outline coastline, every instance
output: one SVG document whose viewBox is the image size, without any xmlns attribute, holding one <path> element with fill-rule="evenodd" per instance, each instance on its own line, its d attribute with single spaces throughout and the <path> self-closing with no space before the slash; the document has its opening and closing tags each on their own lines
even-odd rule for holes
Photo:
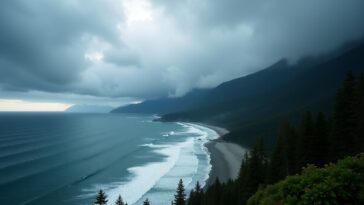
<svg viewBox="0 0 364 205">
<path fill-rule="evenodd" d="M 194 123 L 196 124 L 214 130 L 219 136 L 219 138 L 211 141 L 205 144 L 205 145 L 208 150 L 210 154 L 212 168 L 209 174 L 209 177 L 205 185 L 205 190 L 209 186 L 213 184 L 217 177 L 220 182 L 226 182 L 230 179 L 237 179 L 240 169 L 242 160 L 247 149 L 246 149 L 235 143 L 225 141 L 220 138 L 229 132 L 227 129 L 221 127 L 209 125 L 201 123 Z"/>
<path fill-rule="evenodd" d="M 215 131 L 219 136 L 219 138 L 221 138 L 223 136 L 229 133 L 230 132 L 226 129 L 222 127 L 215 126 L 201 123 L 192 123 L 194 124 L 208 128 Z M 222 139 L 220 139 L 218 139 L 220 140 Z"/>
</svg>

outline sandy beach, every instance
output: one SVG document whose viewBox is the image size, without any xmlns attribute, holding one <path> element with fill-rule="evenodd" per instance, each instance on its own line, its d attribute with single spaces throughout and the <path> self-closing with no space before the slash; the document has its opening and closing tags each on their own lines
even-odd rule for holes
<svg viewBox="0 0 364 205">
<path fill-rule="evenodd" d="M 238 176 L 242 160 L 244 155 L 247 150 L 235 143 L 227 142 L 220 139 L 209 142 L 206 146 L 211 154 L 211 159 L 212 169 L 210 173 L 209 178 L 206 184 L 206 187 L 214 183 L 217 177 L 221 182 L 225 182 L 231 179 L 236 179 Z M 229 132 L 224 128 L 203 124 L 199 124 L 206 127 L 207 127 L 216 131 L 221 137 Z"/>
</svg>

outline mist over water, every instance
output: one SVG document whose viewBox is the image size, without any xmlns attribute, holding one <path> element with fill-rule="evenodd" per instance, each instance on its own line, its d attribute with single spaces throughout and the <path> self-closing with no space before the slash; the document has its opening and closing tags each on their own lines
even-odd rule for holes
<svg viewBox="0 0 364 205">
<path fill-rule="evenodd" d="M 184 180 L 187 190 L 191 189 L 197 181 L 204 183 L 211 168 L 209 155 L 203 144 L 209 140 L 218 137 L 215 132 L 203 127 L 190 124 L 153 122 L 153 117 L 149 116 L 115 115 L 109 114 L 75 114 L 53 113 L 0 113 L 0 201 L 5 204 L 64 204 L 68 205 L 79 204 L 90 204 L 93 200 L 97 191 L 103 188 L 108 195 L 110 204 L 114 204 L 116 198 L 120 193 L 128 204 L 141 204 L 143 199 L 147 197 L 155 204 L 167 203 L 172 199 L 177 183 L 180 178 Z"/>
</svg>

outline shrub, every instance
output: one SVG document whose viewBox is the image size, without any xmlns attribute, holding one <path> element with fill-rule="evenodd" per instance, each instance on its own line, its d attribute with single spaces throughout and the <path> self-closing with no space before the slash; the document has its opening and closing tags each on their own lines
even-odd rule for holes
<svg viewBox="0 0 364 205">
<path fill-rule="evenodd" d="M 300 175 L 290 176 L 284 180 L 260 190 L 253 195 L 248 201 L 249 205 L 285 204 L 304 205 L 336 204 L 340 205 L 345 204 L 364 204 L 364 154 L 360 154 L 355 157 L 348 157 L 342 160 L 339 160 L 337 164 L 329 164 L 322 168 L 318 168 L 312 165 L 306 166 Z"/>
</svg>

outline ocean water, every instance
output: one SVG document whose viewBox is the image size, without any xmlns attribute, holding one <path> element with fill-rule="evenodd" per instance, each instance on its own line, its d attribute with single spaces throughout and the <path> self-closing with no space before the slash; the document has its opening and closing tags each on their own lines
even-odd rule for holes
<svg viewBox="0 0 364 205">
<path fill-rule="evenodd" d="M 67 205 L 91 205 L 98 190 L 103 189 L 108 196 L 109 204 L 114 204 L 119 193 L 128 204 L 141 204 L 145 198 L 149 198 L 153 205 L 168 204 L 173 199 L 178 180 L 182 178 L 188 193 L 197 181 L 204 184 L 211 169 L 210 158 L 207 149 L 203 146 L 207 141 L 218 137 L 217 133 L 210 129 L 198 125 L 183 123 L 169 123 L 153 122 L 153 116 L 145 116 L 110 114 L 76 114 L 54 113 L 0 113 L 0 204 L 9 205 L 25 204 L 34 205 L 58 204 Z"/>
</svg>

